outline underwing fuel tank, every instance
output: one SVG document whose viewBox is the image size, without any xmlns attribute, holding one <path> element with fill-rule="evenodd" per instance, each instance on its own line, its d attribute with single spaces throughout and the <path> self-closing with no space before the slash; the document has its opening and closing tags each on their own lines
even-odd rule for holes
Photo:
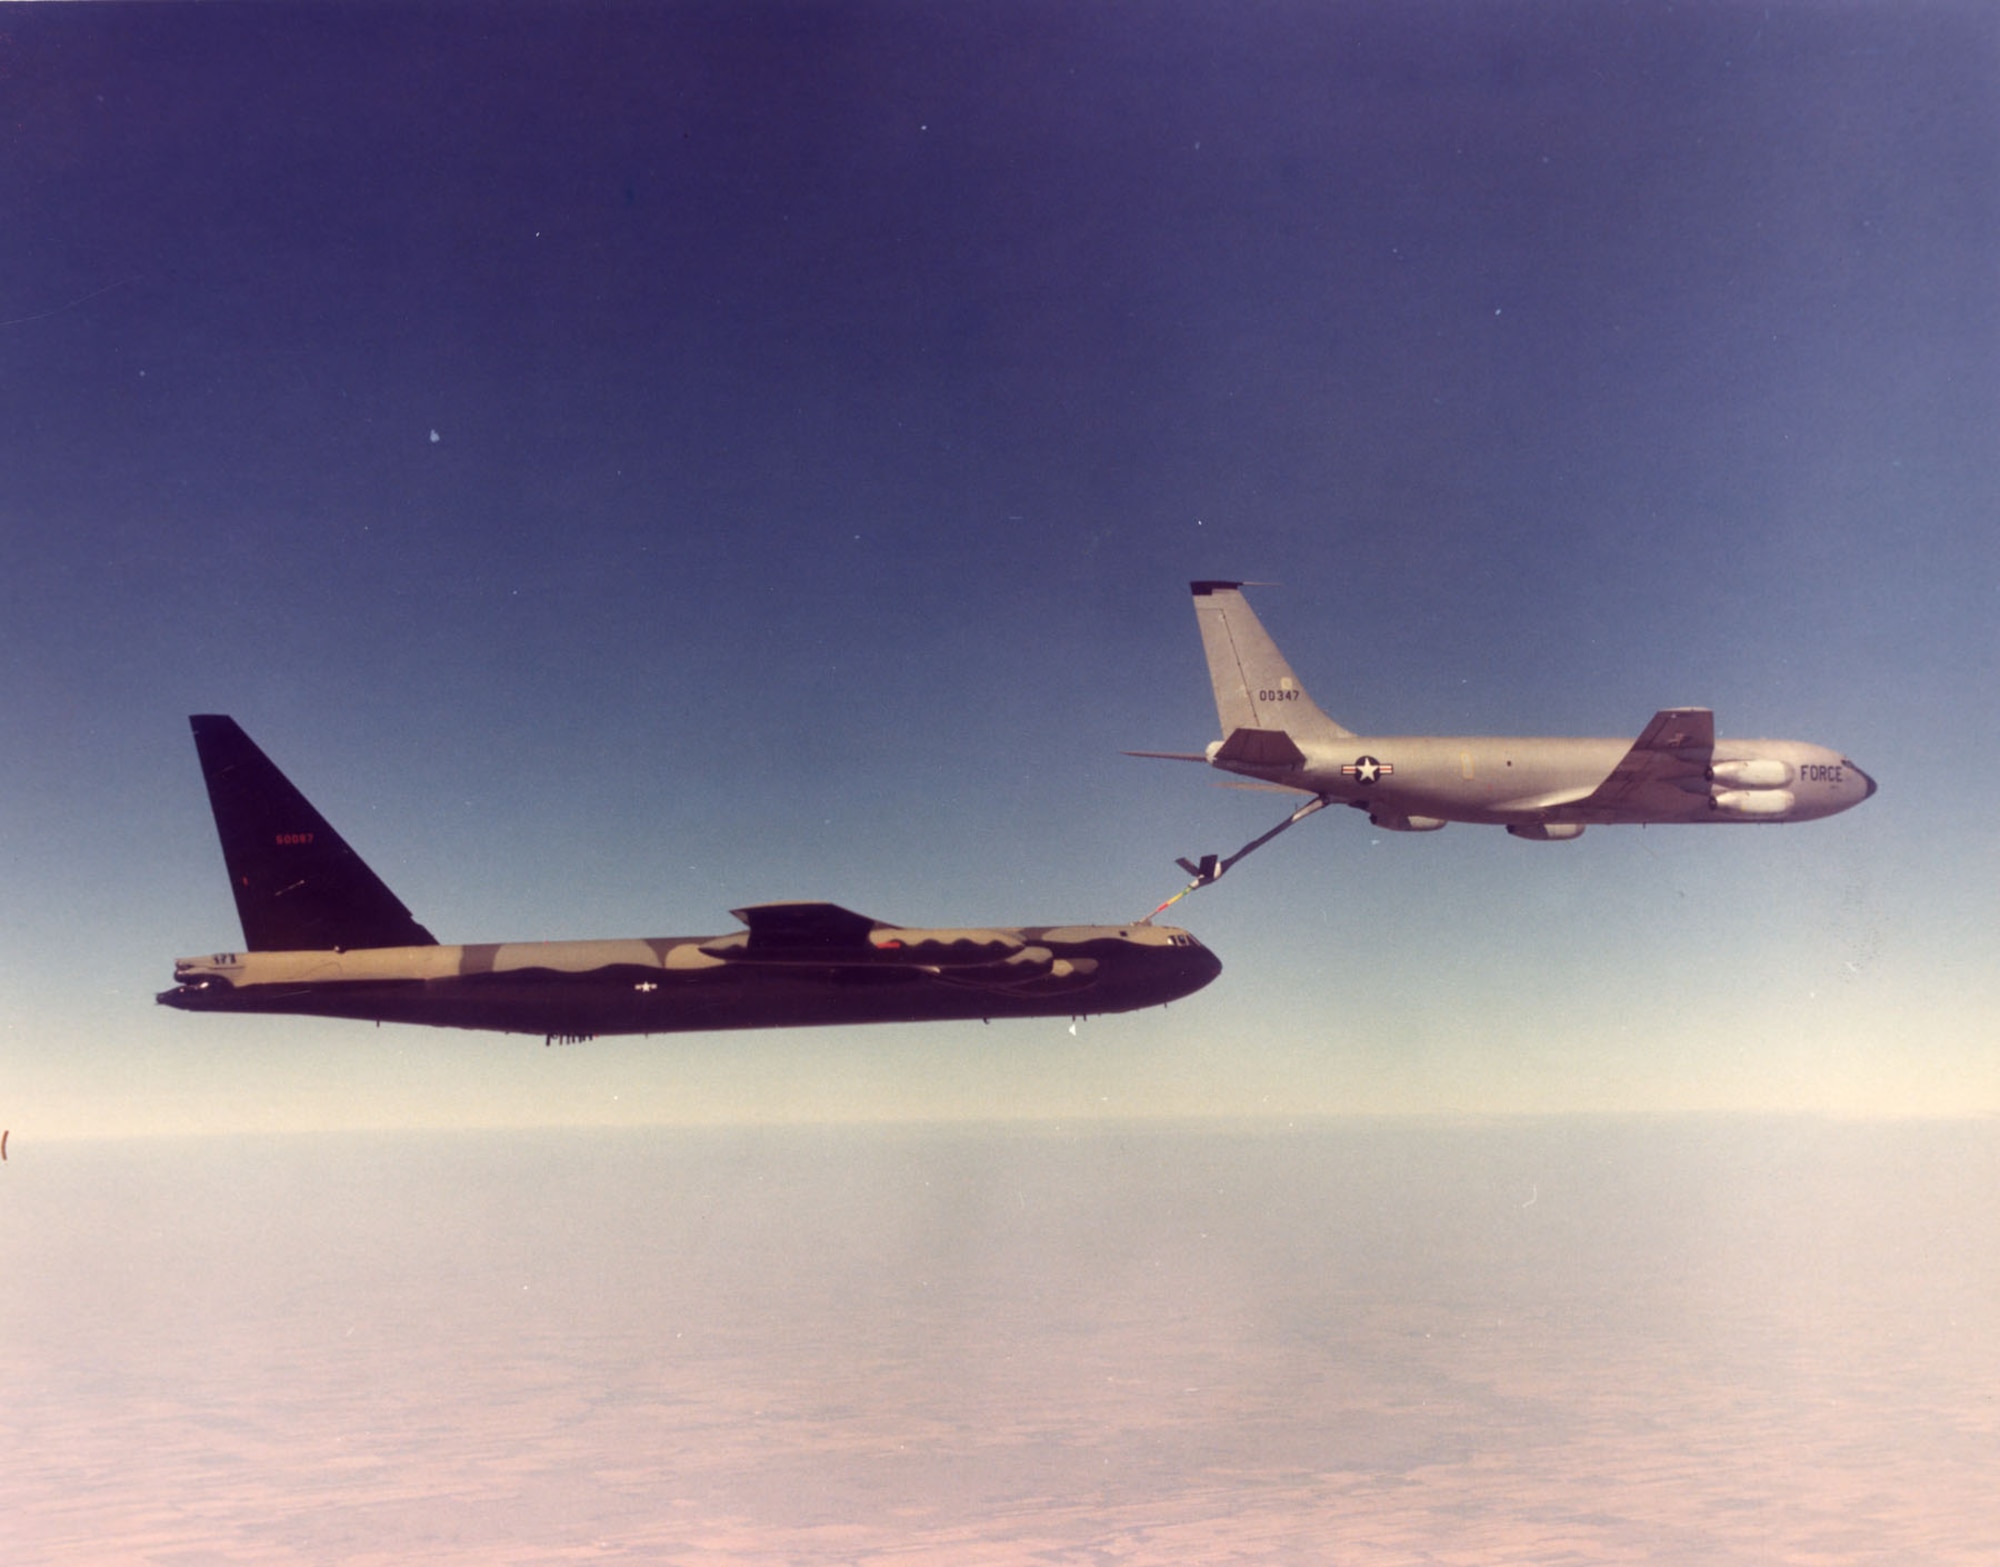
<svg viewBox="0 0 2000 1567">
<path fill-rule="evenodd" d="M 1372 825 L 1385 830 L 1398 832 L 1417 833 L 1441 830 L 1449 824 L 1445 819 L 1417 815 L 1413 816 L 1387 811 L 1374 811 L 1368 816 Z"/>
<path fill-rule="evenodd" d="M 1505 830 L 1511 835 L 1530 841 L 1567 841 L 1580 838 L 1585 830 L 1585 825 L 1578 823 L 1556 823 L 1522 824 L 1509 824 Z"/>
</svg>

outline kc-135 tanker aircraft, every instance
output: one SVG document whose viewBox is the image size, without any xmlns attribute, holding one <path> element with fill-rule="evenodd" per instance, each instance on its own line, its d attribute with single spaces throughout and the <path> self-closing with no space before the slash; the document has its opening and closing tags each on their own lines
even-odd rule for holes
<svg viewBox="0 0 2000 1567">
<path fill-rule="evenodd" d="M 1800 741 L 1717 739 L 1709 708 L 1671 708 L 1658 711 L 1636 739 L 1364 736 L 1339 725 L 1314 703 L 1244 598 L 1241 582 L 1197 581 L 1190 584 L 1223 735 L 1199 754 L 1143 751 L 1132 755 L 1201 762 L 1278 789 L 1311 795 L 1286 821 L 1225 860 L 1213 855 L 1179 863 L 1202 885 L 1287 827 L 1332 803 L 1364 810 L 1377 828 L 1426 833 L 1455 822 L 1502 825 L 1515 837 L 1536 841 L 1574 840 L 1593 824 L 1798 822 L 1834 815 L 1872 796 L 1877 784 L 1848 758 L 1824 747 Z"/>
<path fill-rule="evenodd" d="M 190 720 L 243 930 L 245 951 L 177 960 L 174 986 L 156 1000 L 185 1011 L 309 1015 L 537 1034 L 564 1043 L 605 1035 L 905 1021 L 1087 1015 L 1133 1010 L 1174 1001 L 1207 985 L 1220 971 L 1220 962 L 1186 931 L 1152 925 L 942 929 L 901 928 L 824 902 L 768 903 L 734 912 L 745 929 L 719 936 L 441 946 L 230 717 L 196 714 Z"/>
</svg>

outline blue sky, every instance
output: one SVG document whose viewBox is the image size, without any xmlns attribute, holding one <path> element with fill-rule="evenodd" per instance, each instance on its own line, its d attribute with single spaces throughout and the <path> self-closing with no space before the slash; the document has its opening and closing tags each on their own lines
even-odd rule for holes
<svg viewBox="0 0 2000 1567">
<path fill-rule="evenodd" d="M 1993 919 L 1999 364 L 1995 20 L 1982 6 L 1496 5 L 35 8 L 0 27 L 0 632 L 11 743 L 0 756 L 0 1121 L 60 1133 L 108 1129 L 925 1116 L 1730 1109 L 1991 1113 L 2000 1106 Z M 823 896 L 908 924 L 1133 918 L 1176 889 L 1175 854 L 1235 847 L 1281 811 L 1121 747 L 1196 748 L 1215 734 L 1185 583 L 1200 576 L 1271 579 L 1257 605 L 1322 706 L 1356 729 L 1622 735 L 1665 704 L 1710 704 L 1723 732 L 1837 745 L 1882 781 L 1878 798 L 1836 821 L 1785 830 L 1611 831 L 1548 847 L 1462 827 L 1412 840 L 1321 817 L 1177 910 L 1228 965 L 1215 987 L 1163 1013 L 1063 1024 L 604 1042 L 560 1053 L 518 1039 L 173 1015 L 151 1005 L 173 958 L 237 940 L 183 715 L 232 712 L 443 940 L 714 932 L 744 902 Z"/>
</svg>

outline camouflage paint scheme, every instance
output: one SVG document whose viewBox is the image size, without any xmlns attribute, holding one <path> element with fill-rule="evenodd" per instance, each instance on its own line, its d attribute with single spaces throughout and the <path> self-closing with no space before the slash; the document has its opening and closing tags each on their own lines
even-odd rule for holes
<svg viewBox="0 0 2000 1567">
<path fill-rule="evenodd" d="M 245 936 L 245 950 L 177 960 L 174 987 L 156 1000 L 184 1011 L 296 1014 L 527 1033 L 565 1041 L 603 1035 L 925 1020 L 1090 1015 L 1161 1005 L 1201 989 L 1220 972 L 1220 962 L 1186 931 L 1149 925 L 939 929 L 903 928 L 826 903 L 774 903 L 735 911 L 745 929 L 722 936 L 441 946 L 231 719 L 218 714 L 190 718 Z"/>
<path fill-rule="evenodd" d="M 1793 822 L 1822 818 L 1851 808 L 1876 792 L 1875 781 L 1839 752 L 1802 741 L 1717 739 L 1709 708 L 1669 708 L 1657 713 L 1636 740 L 1467 736 L 1365 736 L 1342 727 L 1314 704 L 1244 598 L 1238 582 L 1196 581 L 1191 589 L 1224 737 L 1199 754 L 1136 751 L 1131 754 L 1200 762 L 1277 788 L 1364 810 L 1376 826 L 1395 831 L 1435 831 L 1450 822 L 1501 825 L 1525 840 L 1552 841 L 1579 837 L 1587 824 Z"/>
</svg>

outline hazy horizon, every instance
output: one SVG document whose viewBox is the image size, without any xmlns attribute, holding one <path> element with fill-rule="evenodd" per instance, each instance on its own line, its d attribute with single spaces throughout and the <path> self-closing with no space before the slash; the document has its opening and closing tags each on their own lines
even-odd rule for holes
<svg viewBox="0 0 2000 1567">
<path fill-rule="evenodd" d="M 8 1146 L 11 1161 L 42 1146 L 182 1141 L 243 1142 L 435 1135 L 439 1137 L 529 1135 L 805 1131 L 818 1127 L 851 1133 L 877 1127 L 887 1132 L 1044 1135 L 1114 1135 L 1120 1132 L 1282 1136 L 1297 1132 L 1374 1128 L 1443 1132 L 1573 1126 L 1657 1128 L 1767 1124 L 1805 1128 L 1979 1128 L 2000 1124 L 2000 1117 L 1988 1112 L 1865 1112 L 1686 1109 L 1634 1110 L 1427 1110 L 1230 1113 L 1197 1110 L 1150 1113 L 937 1113 L 881 1114 L 878 1107 L 839 1116 L 817 1105 L 788 1116 L 704 1115 L 700 1117 L 554 1122 L 545 1118 L 436 1125 L 424 1121 L 213 1127 L 146 1126 L 142 1129 L 39 1129 L 28 1144 L 15 1135 Z"/>
<path fill-rule="evenodd" d="M 707 1564 L 1273 1561 L 1788 1564 L 1984 1564 L 2000 1542 L 1991 1478 L 2000 1456 L 2000 1255 L 1991 1244 L 2000 1137 L 1994 1126 L 1837 1126 L 1738 1117 L 1696 1125 L 1577 1124 L 1054 1131 L 847 1128 L 234 1137 L 46 1146 L 6 1170 L 0 1324 L 10 1563 L 623 1560 Z"/>
</svg>

